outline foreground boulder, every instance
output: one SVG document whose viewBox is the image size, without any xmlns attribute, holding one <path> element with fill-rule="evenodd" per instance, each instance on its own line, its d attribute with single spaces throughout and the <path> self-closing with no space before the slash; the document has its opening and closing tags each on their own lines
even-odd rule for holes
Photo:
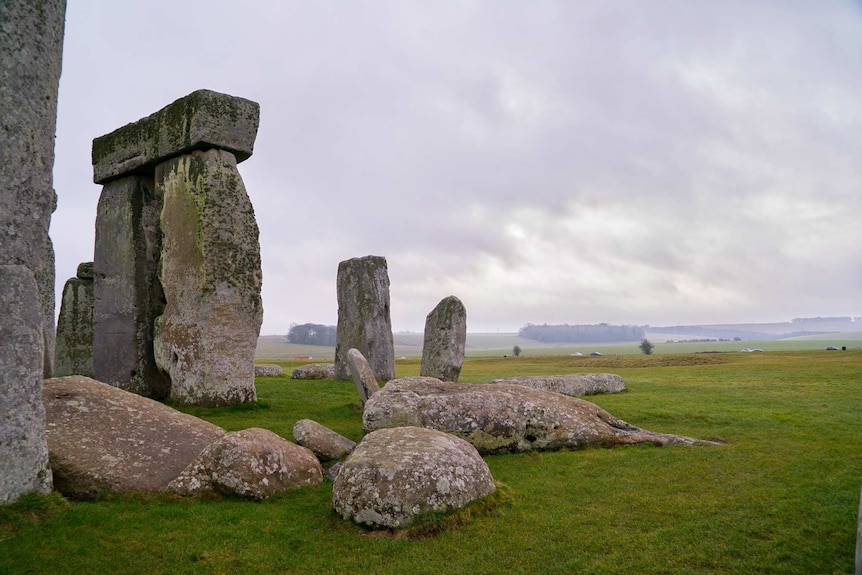
<svg viewBox="0 0 862 575">
<path fill-rule="evenodd" d="M 335 366 L 331 363 L 314 363 L 312 364 L 308 364 L 295 368 L 292 373 L 292 379 L 334 379 L 335 375 Z"/>
<path fill-rule="evenodd" d="M 79 499 L 93 498 L 101 491 L 121 492 L 162 490 L 190 464 L 200 452 L 225 433 L 223 429 L 193 416 L 185 414 L 157 402 L 83 376 L 70 376 L 44 380 L 42 396 L 46 414 L 48 450 L 56 489 L 70 498 Z"/>
<path fill-rule="evenodd" d="M 483 454 L 530 451 L 646 443 L 658 445 L 709 443 L 696 439 L 642 430 L 616 418 L 592 403 L 556 393 L 509 384 L 481 385 L 446 382 L 427 377 L 410 377 L 389 381 L 380 392 L 368 400 L 363 413 L 363 428 L 368 432 L 384 428 L 415 426 L 435 429 L 461 437 L 476 447 Z"/>
<path fill-rule="evenodd" d="M 184 495 L 210 491 L 226 494 L 234 494 L 257 500 L 262 500 L 278 492 L 295 488 L 320 484 L 323 479 L 323 471 L 317 459 L 311 451 L 288 441 L 266 429 L 252 428 L 226 434 L 205 449 L 168 487 L 169 491 Z"/>
<path fill-rule="evenodd" d="M 577 374 L 542 376 L 532 376 L 498 379 L 492 380 L 490 384 L 513 384 L 574 396 L 579 396 L 616 393 L 626 390 L 625 382 L 622 377 L 616 374 L 604 373 L 596 374 Z"/>
<path fill-rule="evenodd" d="M 428 512 L 456 509 L 494 492 L 495 486 L 487 465 L 472 445 L 458 438 L 442 432 L 414 427 L 400 427 L 376 431 L 367 435 L 340 467 L 333 486 L 333 508 L 344 518 L 375 527 L 398 528 L 406 526 L 419 515 Z"/>
<path fill-rule="evenodd" d="M 356 446 L 355 442 L 310 419 L 298 420 L 293 429 L 293 435 L 298 444 L 311 450 L 320 461 L 328 461 L 340 459 L 352 451 Z"/>
</svg>

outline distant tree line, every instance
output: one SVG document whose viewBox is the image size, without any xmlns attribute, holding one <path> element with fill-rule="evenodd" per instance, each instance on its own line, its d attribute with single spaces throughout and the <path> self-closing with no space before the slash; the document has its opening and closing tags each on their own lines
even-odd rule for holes
<svg viewBox="0 0 862 575">
<path fill-rule="evenodd" d="M 313 345 L 334 347 L 336 344 L 336 337 L 337 331 L 335 326 L 328 326 L 320 324 L 307 323 L 305 324 L 292 324 L 286 338 L 289 343 L 309 345 Z"/>
<path fill-rule="evenodd" d="M 853 318 L 849 316 L 833 317 L 821 317 L 794 318 L 790 321 L 793 323 L 818 322 L 849 322 L 853 321 Z"/>
<path fill-rule="evenodd" d="M 552 325 L 544 324 L 540 325 L 528 324 L 519 329 L 518 336 L 546 343 L 575 343 L 624 342 L 639 341 L 644 339 L 645 331 L 641 326 L 611 325 L 604 323 L 593 325 Z"/>
<path fill-rule="evenodd" d="M 744 340 L 749 341 L 761 340 L 762 341 L 784 339 L 784 338 L 811 335 L 819 335 L 827 332 L 809 330 L 777 333 L 762 332 L 729 328 L 715 328 L 700 326 L 672 326 L 668 327 L 649 327 L 650 333 L 662 333 L 684 335 L 699 336 L 702 338 L 709 338 L 723 340 L 732 339 L 738 341 Z"/>
</svg>

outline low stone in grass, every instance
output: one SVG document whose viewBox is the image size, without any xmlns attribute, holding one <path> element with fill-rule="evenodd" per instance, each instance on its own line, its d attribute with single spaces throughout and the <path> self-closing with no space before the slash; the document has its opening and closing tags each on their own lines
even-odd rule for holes
<svg viewBox="0 0 862 575">
<path fill-rule="evenodd" d="M 355 442 L 310 419 L 301 419 L 295 424 L 293 430 L 294 437 L 298 444 L 311 450 L 320 461 L 328 461 L 340 459 L 351 452 L 356 446 Z"/>
<path fill-rule="evenodd" d="M 413 427 L 401 427 L 370 432 L 342 464 L 334 480 L 333 493 L 333 507 L 343 518 L 378 528 L 401 528 L 407 526 L 419 515 L 430 512 L 442 512 L 460 508 L 495 491 L 494 481 L 487 465 L 473 446 L 460 438 L 438 431 Z"/>
<path fill-rule="evenodd" d="M 579 396 L 616 393 L 626 390 L 625 382 L 622 377 L 616 374 L 604 373 L 594 374 L 576 374 L 541 376 L 529 376 L 498 379 L 492 380 L 490 384 L 513 384 L 574 396 Z"/>
<path fill-rule="evenodd" d="M 281 366 L 274 364 L 254 364 L 254 375 L 257 377 L 275 377 L 279 376 L 283 374 L 283 370 Z"/>
<path fill-rule="evenodd" d="M 295 368 L 292 373 L 292 379 L 306 379 L 310 380 L 319 379 L 334 379 L 335 375 L 335 366 L 331 363 L 312 363 Z"/>
</svg>

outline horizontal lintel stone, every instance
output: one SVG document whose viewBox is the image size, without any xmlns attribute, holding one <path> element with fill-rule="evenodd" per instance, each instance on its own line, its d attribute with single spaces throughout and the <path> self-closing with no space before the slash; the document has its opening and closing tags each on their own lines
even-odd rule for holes
<svg viewBox="0 0 862 575">
<path fill-rule="evenodd" d="M 259 124 L 259 104 L 250 100 L 208 90 L 198 90 L 172 103 L 151 115 L 93 140 L 92 157 L 95 183 L 102 184 L 132 173 L 151 173 L 155 165 L 167 159 L 198 149 L 218 148 L 232 152 L 239 163 L 251 156 Z"/>
</svg>

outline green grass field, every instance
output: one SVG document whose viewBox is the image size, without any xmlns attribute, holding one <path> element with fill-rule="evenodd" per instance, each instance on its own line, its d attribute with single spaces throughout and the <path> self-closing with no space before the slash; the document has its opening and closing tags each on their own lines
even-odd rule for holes
<svg viewBox="0 0 862 575">
<path fill-rule="evenodd" d="M 598 357 L 542 356 L 467 358 L 461 380 L 479 384 L 505 375 L 614 372 L 626 378 L 628 392 L 588 398 L 618 417 L 649 430 L 722 440 L 719 446 L 659 448 L 648 446 L 490 456 L 486 459 L 496 480 L 506 486 L 506 498 L 498 506 L 476 513 L 469 522 L 429 537 L 370 532 L 341 519 L 331 511 L 331 484 L 287 493 L 259 504 L 235 499 L 179 500 L 163 496 L 107 496 L 95 502 L 66 502 L 58 497 L 28 497 L 14 506 L 0 509 L 0 573 L 262 573 L 489 574 L 493 573 L 688 574 L 850 574 L 853 568 L 862 466 L 862 351 L 790 351 L 758 353 L 619 355 Z M 258 379 L 259 406 L 192 411 L 227 429 L 263 426 L 291 439 L 293 422 L 308 416 L 358 441 L 362 434 L 356 393 L 352 382 L 291 380 L 288 376 Z M 396 361 L 398 376 L 418 374 L 418 358 Z M 287 372 L 304 361 L 280 361 Z"/>
</svg>

